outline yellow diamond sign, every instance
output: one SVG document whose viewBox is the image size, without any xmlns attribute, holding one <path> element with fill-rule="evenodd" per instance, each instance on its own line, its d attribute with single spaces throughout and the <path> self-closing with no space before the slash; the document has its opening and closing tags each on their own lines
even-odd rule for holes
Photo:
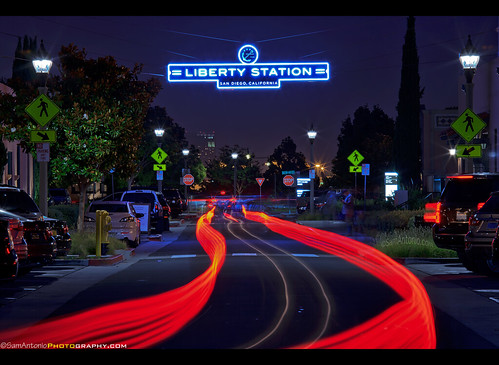
<svg viewBox="0 0 499 365">
<path fill-rule="evenodd" d="M 151 156 L 158 164 L 161 164 L 167 156 L 166 152 L 162 150 L 162 149 L 158 147 L 153 153 Z"/>
<path fill-rule="evenodd" d="M 49 122 L 60 112 L 60 108 L 44 94 L 41 94 L 34 100 L 25 108 L 25 112 L 37 123 L 41 126 L 45 126 Z"/>
<path fill-rule="evenodd" d="M 462 138 L 469 142 L 486 126 L 486 123 L 481 120 L 475 113 L 468 108 L 463 113 L 450 125 Z"/>
<path fill-rule="evenodd" d="M 347 159 L 354 165 L 356 166 L 365 158 L 356 150 L 353 151 L 351 155 L 349 155 Z"/>
</svg>

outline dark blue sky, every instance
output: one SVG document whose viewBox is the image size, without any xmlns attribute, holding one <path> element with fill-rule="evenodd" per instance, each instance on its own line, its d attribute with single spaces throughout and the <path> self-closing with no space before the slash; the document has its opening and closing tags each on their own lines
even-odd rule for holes
<svg viewBox="0 0 499 365">
<path fill-rule="evenodd" d="M 143 63 L 144 78 L 159 77 L 164 87 L 154 104 L 166 107 L 169 115 L 189 132 L 204 131 L 215 131 L 218 145 L 238 145 L 249 148 L 258 157 L 268 157 L 286 136 L 291 136 L 299 148 L 308 158 L 310 150 L 306 134 L 308 127 L 313 123 L 318 133 L 314 148 L 315 158 L 329 164 L 336 153 L 337 138 L 342 122 L 361 105 L 379 106 L 395 120 L 400 78 L 402 51 L 408 16 L 341 16 L 337 17 L 295 16 L 84 16 L 69 17 L 65 16 L 1 16 L 0 21 L 0 77 L 10 77 L 13 58 L 18 36 L 27 35 L 42 40 L 55 61 L 61 45 L 72 43 L 86 50 L 89 58 L 111 55 L 121 64 L 131 67 L 135 63 Z M 443 108 L 457 105 L 458 77 L 461 70 L 458 60 L 458 52 L 463 48 L 469 33 L 483 57 L 497 57 L 497 16 L 416 16 L 416 38 L 420 62 L 419 69 L 422 86 L 425 90 L 422 102 L 428 108 Z M 278 90 L 219 90 L 212 84 L 168 84 L 165 77 L 167 63 L 237 62 L 237 50 L 245 43 L 255 44 L 260 53 L 259 62 L 281 62 L 326 61 L 330 63 L 331 78 L 328 82 L 286 83 Z"/>
</svg>

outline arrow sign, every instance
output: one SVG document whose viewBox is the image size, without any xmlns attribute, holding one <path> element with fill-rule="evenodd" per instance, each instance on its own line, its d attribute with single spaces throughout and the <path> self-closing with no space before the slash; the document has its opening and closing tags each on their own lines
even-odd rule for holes
<svg viewBox="0 0 499 365">
<path fill-rule="evenodd" d="M 153 164 L 153 171 L 166 171 L 166 164 Z"/>
<path fill-rule="evenodd" d="M 52 130 L 33 130 L 31 131 L 30 132 L 30 141 L 33 142 L 37 143 L 50 142 L 56 142 L 56 131 Z"/>
<path fill-rule="evenodd" d="M 362 166 L 350 166 L 349 169 L 350 172 L 353 173 L 358 173 L 362 172 Z"/>
<path fill-rule="evenodd" d="M 481 145 L 477 144 L 472 144 L 474 145 L 457 145 L 456 148 L 456 157 L 469 158 L 481 158 L 482 156 L 482 150 Z"/>
</svg>

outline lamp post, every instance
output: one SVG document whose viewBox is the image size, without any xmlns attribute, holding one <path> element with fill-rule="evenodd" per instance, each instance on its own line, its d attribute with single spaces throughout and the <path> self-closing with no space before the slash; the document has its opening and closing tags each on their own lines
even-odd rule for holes
<svg viewBox="0 0 499 365">
<path fill-rule="evenodd" d="M 464 86 L 464 90 L 466 95 L 466 107 L 473 111 L 473 78 L 480 58 L 475 47 L 473 46 L 470 35 L 468 35 L 468 39 L 466 44 L 459 56 L 459 59 L 464 71 L 466 82 Z M 462 160 L 462 172 L 466 172 L 466 167 L 464 163 L 464 159 L 460 159 Z M 479 137 L 481 137 L 481 132 Z"/>
<path fill-rule="evenodd" d="M 234 189 L 234 198 L 236 195 L 236 186 L 237 168 L 237 162 L 238 154 L 234 152 L 231 155 L 234 161 L 234 178 L 233 176 L 234 183 L 233 181 Z"/>
<path fill-rule="evenodd" d="M 155 134 L 158 139 L 157 145 L 158 143 L 158 148 L 161 147 L 161 138 L 163 137 L 164 133 L 164 129 L 162 128 L 156 128 L 154 131 Z M 162 175 L 160 180 L 159 175 L 159 173 L 164 173 L 161 171 L 157 171 L 157 178 L 158 192 L 162 192 Z"/>
<path fill-rule="evenodd" d="M 39 161 L 39 203 L 41 212 L 45 217 L 48 213 L 48 161 Z M 33 59 L 32 64 L 35 70 L 38 75 L 43 74 L 44 76 L 44 86 L 39 88 L 39 94 L 47 94 L 47 81 L 50 70 L 52 65 L 52 61 L 46 58 Z M 41 129 L 45 129 L 44 125 Z M 50 145 L 47 143 L 48 147 Z"/>
<path fill-rule="evenodd" d="M 187 158 L 189 154 L 189 149 L 184 149 L 183 148 L 182 153 L 184 157 L 184 169 L 186 173 L 187 171 Z M 184 197 L 188 202 L 187 191 L 187 186 L 184 182 Z"/>
<path fill-rule="evenodd" d="M 314 168 L 314 172 L 315 172 L 315 168 L 313 153 L 313 143 L 317 135 L 317 132 L 313 129 L 313 125 L 312 124 L 310 129 L 307 133 L 310 142 L 311 150 L 310 148 L 311 160 L 311 164 Z M 314 189 L 315 173 L 314 173 L 312 178 L 311 176 L 310 181 L 310 213 L 314 213 L 315 204 L 314 203 Z M 310 172 L 309 170 L 309 174 L 310 176 Z"/>
</svg>

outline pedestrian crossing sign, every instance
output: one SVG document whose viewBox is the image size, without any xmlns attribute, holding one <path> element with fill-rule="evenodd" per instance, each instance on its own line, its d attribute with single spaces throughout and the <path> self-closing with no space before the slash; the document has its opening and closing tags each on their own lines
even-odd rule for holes
<svg viewBox="0 0 499 365">
<path fill-rule="evenodd" d="M 465 141 L 470 142 L 487 124 L 481 120 L 475 113 L 468 108 L 450 125 Z"/>
<path fill-rule="evenodd" d="M 361 163 L 364 158 L 357 150 L 354 150 L 347 158 L 352 164 L 356 166 Z"/>
<path fill-rule="evenodd" d="M 162 150 L 162 149 L 158 147 L 153 153 L 151 156 L 158 164 L 161 164 L 167 156 L 166 152 Z"/>
<path fill-rule="evenodd" d="M 43 127 L 49 122 L 59 113 L 60 109 L 55 103 L 44 94 L 41 94 L 35 99 L 25 108 L 25 112 L 38 124 Z"/>
</svg>

